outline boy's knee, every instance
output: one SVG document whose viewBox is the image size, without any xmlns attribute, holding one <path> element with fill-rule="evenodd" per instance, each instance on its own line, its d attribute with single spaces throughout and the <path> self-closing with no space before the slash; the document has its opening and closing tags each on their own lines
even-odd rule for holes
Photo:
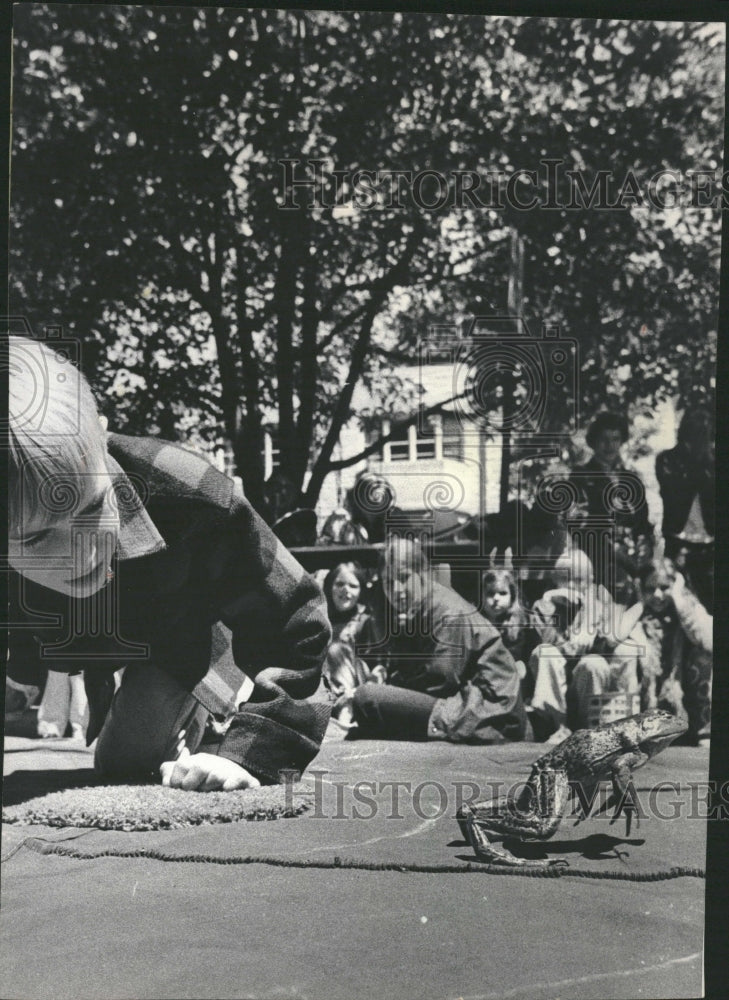
<svg viewBox="0 0 729 1000">
<path fill-rule="evenodd" d="M 613 652 L 613 657 L 623 660 L 637 660 L 640 653 L 640 649 L 635 643 L 624 641 L 616 646 Z"/>
<path fill-rule="evenodd" d="M 122 684 L 115 695 L 110 709 L 97 741 L 94 764 L 98 776 L 114 780 L 157 777 L 161 764 L 175 752 L 179 731 L 185 730 L 185 742 L 192 753 L 196 752 L 202 739 L 208 714 L 201 704 L 174 680 L 153 665 L 137 668 L 127 668 Z"/>
<path fill-rule="evenodd" d="M 375 712 L 379 691 L 379 686 L 375 684 L 364 684 L 355 689 L 352 696 L 352 707 L 355 720 L 358 719 L 363 720 L 371 718 Z"/>
<path fill-rule="evenodd" d="M 533 676 L 538 677 L 539 675 L 560 678 L 564 678 L 567 661 L 564 655 L 556 646 L 549 644 L 541 644 L 532 654 L 530 661 L 530 670 Z"/>
<path fill-rule="evenodd" d="M 545 658 L 564 658 L 563 654 L 556 645 L 549 643 L 542 643 L 535 648 L 531 656 L 538 659 Z"/>
</svg>

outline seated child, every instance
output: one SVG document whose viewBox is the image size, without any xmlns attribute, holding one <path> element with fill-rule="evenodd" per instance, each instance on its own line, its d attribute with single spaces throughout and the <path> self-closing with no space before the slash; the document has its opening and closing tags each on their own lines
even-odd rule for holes
<svg viewBox="0 0 729 1000">
<path fill-rule="evenodd" d="M 366 602 L 366 580 L 364 572 L 359 563 L 350 561 L 337 564 L 326 576 L 323 585 L 332 631 L 332 641 L 355 643 L 360 635 L 369 617 Z"/>
<path fill-rule="evenodd" d="M 518 598 L 516 584 L 513 573 L 507 568 L 492 568 L 483 575 L 482 582 L 484 615 L 499 631 L 504 644 L 514 658 L 522 683 L 527 675 L 526 663 L 533 644 L 530 640 L 533 633 L 527 611 L 521 604 Z"/>
<path fill-rule="evenodd" d="M 333 636 L 322 673 L 324 682 L 335 702 L 333 714 L 346 728 L 351 722 L 351 696 L 358 685 L 374 679 L 369 668 L 357 654 L 357 644 L 366 628 L 370 618 L 366 605 L 361 600 L 365 595 L 366 586 L 365 575 L 360 565 L 354 561 L 337 564 L 327 575 L 323 584 Z"/>
<path fill-rule="evenodd" d="M 555 583 L 563 585 L 548 591 L 532 607 L 532 620 L 543 641 L 532 652 L 529 667 L 534 679 L 532 710 L 536 714 L 535 729 L 548 733 L 551 727 L 556 737 L 567 736 L 571 729 L 587 728 L 591 696 L 614 691 L 638 691 L 638 659 L 641 646 L 624 634 L 625 626 L 617 607 L 602 586 L 595 587 L 591 561 L 580 549 L 572 549 L 559 558 L 556 565 Z"/>
<path fill-rule="evenodd" d="M 72 674 L 83 668 L 90 712 L 87 743 L 97 738 L 95 768 L 107 780 L 145 780 L 160 773 L 165 784 L 204 791 L 248 787 L 280 781 L 283 769 L 302 771 L 317 753 L 328 721 L 329 707 L 304 701 L 317 687 L 330 633 L 325 603 L 318 587 L 272 533 L 233 482 L 197 455 L 166 441 L 105 433 L 86 379 L 48 343 L 10 337 L 9 585 L 11 612 L 9 674 L 20 684 L 34 684 L 45 668 Z M 213 728 L 218 738 L 210 748 L 199 750 L 206 729 Z M 121 684 L 115 694 L 114 671 L 125 667 Z"/>
<path fill-rule="evenodd" d="M 645 655 L 641 658 L 646 707 L 659 707 L 685 718 L 689 724 L 688 740 L 702 744 L 709 741 L 711 724 L 711 690 L 713 659 L 713 618 L 687 585 L 683 577 L 670 562 L 658 559 L 644 567 L 639 576 L 644 608 L 640 621 L 645 643 Z"/>
<path fill-rule="evenodd" d="M 353 521 L 349 512 L 344 506 L 334 510 L 326 520 L 317 539 L 317 545 L 347 545 L 354 546 L 367 544 L 367 534 L 365 529 Z"/>
<path fill-rule="evenodd" d="M 390 535 L 383 548 L 379 567 L 384 595 L 382 606 L 375 604 L 370 647 L 362 655 L 386 672 L 386 684 L 359 684 L 352 698 L 353 719 L 360 737 L 372 739 L 418 740 L 432 739 L 471 743 L 497 743 L 525 739 L 528 729 L 517 669 L 497 630 L 477 610 L 454 591 L 435 580 L 424 552 L 416 540 Z"/>
</svg>

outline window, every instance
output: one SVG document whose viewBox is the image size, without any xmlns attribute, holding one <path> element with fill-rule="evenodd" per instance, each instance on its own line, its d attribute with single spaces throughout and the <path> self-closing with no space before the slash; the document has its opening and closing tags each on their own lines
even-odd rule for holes
<svg viewBox="0 0 729 1000">
<path fill-rule="evenodd" d="M 407 461 L 409 458 L 409 443 L 406 441 L 402 442 L 394 440 L 390 442 L 390 461 Z"/>
<path fill-rule="evenodd" d="M 416 456 L 418 460 L 426 460 L 435 458 L 436 454 L 435 439 L 435 431 L 433 423 L 433 419 L 439 419 L 436 417 L 423 422 L 421 416 L 421 421 L 416 428 Z"/>
<path fill-rule="evenodd" d="M 435 457 L 435 438 L 418 437 L 416 444 L 416 453 L 417 459 L 431 459 Z"/>
<path fill-rule="evenodd" d="M 413 456 L 415 460 L 426 460 L 435 458 L 436 454 L 435 437 L 432 427 L 428 427 L 428 433 L 423 434 L 415 423 L 407 427 L 398 429 L 389 444 L 389 457 L 391 462 L 409 461 Z"/>
<path fill-rule="evenodd" d="M 405 428 L 398 428 L 394 433 L 392 438 L 389 443 L 390 461 L 409 461 L 409 430 L 406 426 Z"/>
<path fill-rule="evenodd" d="M 463 459 L 463 429 L 461 421 L 455 414 L 449 413 L 443 414 L 443 457 L 461 460 Z"/>
</svg>

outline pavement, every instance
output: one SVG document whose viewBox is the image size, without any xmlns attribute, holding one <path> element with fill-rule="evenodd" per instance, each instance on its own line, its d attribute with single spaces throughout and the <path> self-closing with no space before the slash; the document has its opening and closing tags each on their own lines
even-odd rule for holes
<svg viewBox="0 0 729 1000">
<path fill-rule="evenodd" d="M 264 822 L 239 822 L 142 832 L 6 824 L 3 829 L 0 928 L 0 994 L 8 1000 L 144 1000 L 221 998 L 287 1000 L 447 1000 L 701 997 L 706 822 L 702 821 L 702 786 L 708 776 L 708 749 L 672 746 L 634 775 L 642 817 L 638 830 L 602 815 L 579 824 L 567 817 L 553 838 L 542 845 L 504 845 L 527 858 L 566 858 L 568 869 L 497 871 L 477 861 L 453 819 L 460 800 L 491 795 L 525 778 L 544 745 L 523 744 L 494 747 L 348 741 L 333 723 L 318 758 L 291 794 L 306 799 L 310 809 L 302 817 Z M 5 740 L 5 806 L 70 785 L 92 784 L 92 752 L 72 740 L 39 741 L 17 731 Z"/>
</svg>

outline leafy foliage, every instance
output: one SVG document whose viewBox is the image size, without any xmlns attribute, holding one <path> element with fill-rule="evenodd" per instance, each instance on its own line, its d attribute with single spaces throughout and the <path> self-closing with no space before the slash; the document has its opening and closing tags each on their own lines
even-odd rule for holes
<svg viewBox="0 0 729 1000">
<path fill-rule="evenodd" d="M 719 207 L 664 209 L 626 194 L 622 207 L 518 208 L 453 203 L 428 211 L 405 196 L 402 205 L 368 204 L 346 181 L 319 206 L 307 188 L 297 191 L 298 206 L 285 211 L 282 159 L 318 159 L 347 178 L 359 170 L 474 171 L 483 176 L 537 169 L 537 182 L 514 190 L 551 197 L 542 160 L 565 160 L 552 195 L 570 201 L 569 169 L 580 171 L 589 187 L 598 170 L 610 171 L 612 199 L 630 172 L 643 193 L 658 170 L 713 170 L 721 167 L 723 39 L 716 28 L 696 24 L 434 15 L 38 4 L 17 6 L 11 240 L 12 301 L 36 326 L 56 321 L 84 341 L 84 366 L 108 402 L 118 429 L 232 442 L 237 467 L 254 502 L 262 498 L 262 433 L 267 420 L 278 424 L 283 469 L 299 490 L 311 468 L 305 500 L 315 502 L 360 379 L 393 402 L 399 389 L 388 372 L 391 358 L 416 357 L 416 343 L 432 324 L 505 313 L 509 226 L 517 228 L 525 244 L 524 311 L 531 324 L 556 323 L 581 346 L 581 410 L 677 395 L 710 397 L 715 348 L 720 228 Z M 549 427 L 559 431 L 575 401 L 565 398 L 548 409 Z"/>
</svg>

